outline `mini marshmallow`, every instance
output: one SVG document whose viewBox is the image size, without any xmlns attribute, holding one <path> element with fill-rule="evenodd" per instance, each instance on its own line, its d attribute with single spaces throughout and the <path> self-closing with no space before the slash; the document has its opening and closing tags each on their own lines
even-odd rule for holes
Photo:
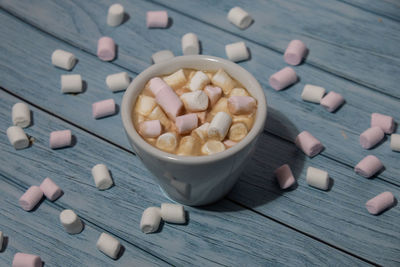
<svg viewBox="0 0 400 267">
<path fill-rule="evenodd" d="M 186 93 L 181 95 L 180 99 L 181 99 L 184 105 L 186 110 L 190 112 L 195 112 L 207 110 L 208 106 L 208 96 L 203 91 L 199 90 L 197 91 Z"/>
<path fill-rule="evenodd" d="M 228 135 L 228 138 L 233 141 L 238 142 L 247 136 L 248 130 L 245 124 L 243 123 L 234 123 L 230 128 Z"/>
<path fill-rule="evenodd" d="M 115 27 L 119 25 L 123 22 L 124 16 L 124 7 L 120 4 L 114 4 L 110 6 L 108 10 L 107 20 L 107 24 L 110 26 Z"/>
<path fill-rule="evenodd" d="M 29 211 L 33 209 L 39 202 L 41 200 L 43 196 L 43 192 L 41 190 L 38 186 L 32 186 L 20 197 L 19 201 L 19 205 L 26 211 Z"/>
<path fill-rule="evenodd" d="M 246 11 L 239 7 L 233 7 L 228 13 L 227 18 L 229 21 L 241 29 L 243 29 L 242 30 L 246 28 L 251 24 L 253 20 L 251 16 Z"/>
<path fill-rule="evenodd" d="M 313 167 L 308 167 L 306 176 L 306 180 L 308 184 L 309 185 L 317 188 L 323 190 L 327 190 L 329 187 L 329 176 L 327 172 Z"/>
<path fill-rule="evenodd" d="M 226 148 L 230 148 L 237 144 L 238 143 L 231 140 L 227 139 L 229 140 L 226 140 L 222 143 L 224 144 Z"/>
<path fill-rule="evenodd" d="M 115 57 L 116 50 L 116 46 L 114 41 L 112 38 L 104 36 L 105 37 L 101 37 L 98 41 L 97 54 L 98 58 L 104 61 L 110 61 L 114 59 Z"/>
<path fill-rule="evenodd" d="M 109 99 L 97 102 L 96 102 L 92 104 L 92 110 L 93 118 L 97 119 L 113 115 L 116 113 L 116 107 L 114 99 Z"/>
<path fill-rule="evenodd" d="M 96 244 L 97 249 L 109 257 L 115 259 L 117 259 L 119 253 L 121 248 L 121 245 L 119 241 L 110 235 L 105 233 L 102 233 L 99 238 Z"/>
<path fill-rule="evenodd" d="M 103 164 L 98 164 L 94 166 L 91 171 L 93 176 L 96 187 L 100 190 L 104 190 L 108 189 L 113 185 L 113 181 L 111 177 L 110 173 L 107 167 Z"/>
<path fill-rule="evenodd" d="M 224 94 L 229 94 L 232 89 L 233 87 L 234 89 L 235 84 L 234 80 L 222 69 L 219 69 L 214 75 L 211 80 L 211 82 L 215 85 L 223 89 Z"/>
<path fill-rule="evenodd" d="M 157 104 L 155 99 L 151 97 L 143 95 L 139 95 L 135 107 L 135 111 L 140 114 L 144 116 L 145 116 L 149 115 L 156 106 Z"/>
<path fill-rule="evenodd" d="M 185 84 L 187 81 L 185 74 L 182 68 L 172 74 L 163 78 L 164 81 L 172 88 L 176 89 L 181 86 Z"/>
<path fill-rule="evenodd" d="M 42 182 L 40 186 L 41 191 L 43 192 L 46 197 L 47 198 L 51 201 L 53 201 L 60 197 L 62 195 L 62 191 L 60 187 L 55 184 L 50 178 L 45 178 Z"/>
<path fill-rule="evenodd" d="M 393 117 L 377 113 L 372 113 L 371 116 L 371 127 L 380 127 L 386 134 L 390 134 L 393 133 L 395 126 L 394 120 Z"/>
<path fill-rule="evenodd" d="M 146 23 L 148 28 L 166 28 L 168 25 L 168 15 L 167 11 L 148 11 L 147 14 L 146 19 Z"/>
<path fill-rule="evenodd" d="M 392 193 L 387 191 L 378 195 L 371 199 L 366 202 L 366 207 L 369 213 L 375 215 L 379 214 L 383 211 L 390 208 L 394 205 L 395 199 Z"/>
<path fill-rule="evenodd" d="M 14 255 L 14 256 L 12 264 L 12 267 L 42 267 L 43 264 L 41 259 L 39 256 L 31 254 L 21 253 L 19 252 Z"/>
<path fill-rule="evenodd" d="M 210 155 L 221 152 L 225 150 L 225 146 L 222 142 L 215 140 L 208 140 L 201 148 L 201 152 L 205 155 Z"/>
<path fill-rule="evenodd" d="M 208 136 L 208 130 L 210 123 L 206 122 L 194 130 L 193 129 L 193 134 L 198 137 L 201 141 L 202 143 L 205 142 Z"/>
<path fill-rule="evenodd" d="M 208 85 L 208 86 L 205 87 L 203 91 L 208 96 L 211 107 L 212 106 L 219 100 L 222 95 L 222 90 L 220 87 L 216 87 Z"/>
<path fill-rule="evenodd" d="M 307 131 L 303 131 L 296 137 L 295 142 L 295 143 L 299 149 L 300 148 L 307 156 L 312 157 L 313 157 L 321 152 L 324 148 L 320 141 L 313 136 L 308 132 Z"/>
<path fill-rule="evenodd" d="M 225 112 L 218 112 L 214 117 L 212 120 L 208 129 L 208 135 L 210 138 L 214 138 L 220 141 L 224 139 L 227 133 L 232 122 L 232 117 L 231 119 L 230 115 Z"/>
<path fill-rule="evenodd" d="M 155 77 L 151 79 L 150 80 L 148 84 L 149 88 L 149 89 L 155 97 L 161 90 L 163 90 L 164 87 L 168 87 L 168 84 L 160 78 L 159 77 Z"/>
<path fill-rule="evenodd" d="M 383 164 L 381 162 L 377 157 L 372 155 L 368 155 L 363 159 L 355 166 L 354 171 L 358 174 L 364 177 L 369 178 L 375 174 L 380 170 L 383 168 Z"/>
<path fill-rule="evenodd" d="M 247 129 L 251 129 L 251 126 L 252 128 L 254 117 L 253 119 L 252 115 L 235 115 L 231 117 L 233 118 L 232 119 L 233 123 L 244 123 L 246 125 Z"/>
<path fill-rule="evenodd" d="M 151 90 L 156 96 L 156 101 L 161 107 L 168 117 L 175 121 L 176 116 L 180 115 L 183 109 L 183 104 L 181 100 L 171 87 L 168 86 L 163 80 L 159 79 L 158 78 L 157 83 L 161 86 L 157 87 L 153 87 L 151 82 L 150 85 Z"/>
<path fill-rule="evenodd" d="M 106 83 L 109 89 L 113 92 L 121 91 L 127 89 L 130 83 L 130 77 L 129 77 L 127 72 L 119 72 L 121 73 L 117 73 L 109 75 L 106 78 Z"/>
<path fill-rule="evenodd" d="M 193 77 L 191 79 L 189 84 L 189 88 L 191 91 L 202 90 L 206 85 L 210 83 L 210 79 L 209 78 L 205 73 L 201 71 L 197 71 Z"/>
<path fill-rule="evenodd" d="M 188 156 L 193 155 L 194 149 L 196 145 L 196 140 L 194 137 L 190 136 L 186 136 L 181 139 L 177 153 L 177 155 Z"/>
<path fill-rule="evenodd" d="M 178 133 L 180 134 L 184 134 L 189 133 L 198 126 L 198 119 L 197 115 L 193 113 L 189 113 L 181 116 L 176 117 L 175 125 L 176 125 Z"/>
<path fill-rule="evenodd" d="M 31 122 L 31 117 L 29 108 L 27 104 L 25 103 L 17 103 L 13 105 L 12 110 L 12 117 L 13 125 L 16 126 L 20 126 L 21 128 L 25 128 L 29 126 Z"/>
<path fill-rule="evenodd" d="M 325 96 L 321 99 L 320 104 L 330 112 L 333 112 L 344 103 L 344 99 L 342 95 L 339 94 L 332 91 Z"/>
<path fill-rule="evenodd" d="M 154 64 L 156 64 L 162 62 L 167 61 L 175 57 L 172 51 L 168 50 L 162 50 L 152 54 L 152 56 L 151 57 Z"/>
<path fill-rule="evenodd" d="M 320 104 L 321 100 L 325 93 L 325 89 L 322 87 L 317 86 L 308 84 L 306 84 L 302 92 L 301 97 L 304 101 L 306 101 Z"/>
<path fill-rule="evenodd" d="M 284 58 L 285 62 L 291 65 L 297 65 L 301 63 L 307 52 L 307 48 L 303 42 L 299 40 L 292 40 L 289 44 L 285 51 L 284 56 Z"/>
<path fill-rule="evenodd" d="M 72 142 L 72 134 L 70 130 L 61 130 L 59 131 L 54 131 L 50 133 L 49 144 L 49 145 L 51 149 L 56 149 L 71 146 Z"/>
<path fill-rule="evenodd" d="M 0 253 L 3 249 L 3 247 L 4 239 L 3 233 L 1 230 L 0 233 Z"/>
<path fill-rule="evenodd" d="M 227 106 L 228 100 L 229 99 L 225 97 L 221 97 L 217 102 L 212 108 L 210 112 L 211 117 L 215 116 L 217 113 L 222 111 L 228 113 L 229 115 L 228 104 Z"/>
<path fill-rule="evenodd" d="M 254 98 L 249 96 L 231 96 L 228 100 L 228 108 L 231 114 L 236 115 L 241 115 L 250 114 L 254 112 L 256 110 L 257 104 Z"/>
<path fill-rule="evenodd" d="M 172 152 L 176 149 L 177 143 L 177 139 L 175 134 L 171 132 L 168 132 L 163 134 L 158 137 L 156 143 L 156 147 L 157 147 L 162 150 L 168 152 Z"/>
<path fill-rule="evenodd" d="M 62 93 L 81 93 L 83 90 L 83 84 L 82 80 L 81 75 L 77 74 L 73 74 L 69 75 L 61 75 L 61 89 Z"/>
<path fill-rule="evenodd" d="M 230 93 L 229 96 L 249 96 L 248 92 L 243 88 L 233 88 Z"/>
<path fill-rule="evenodd" d="M 383 130 L 379 127 L 373 127 L 368 129 L 361 134 L 359 139 L 360 141 L 361 146 L 365 149 L 370 149 L 382 140 L 384 136 L 384 134 Z"/>
<path fill-rule="evenodd" d="M 158 105 L 153 110 L 148 116 L 148 119 L 151 120 L 159 120 L 161 124 L 162 124 L 165 129 L 167 129 L 170 127 L 171 123 L 171 122 L 165 114 Z"/>
<path fill-rule="evenodd" d="M 171 223 L 179 224 L 183 224 L 186 223 L 186 215 L 183 206 L 178 204 L 166 203 L 162 203 L 161 206 L 161 216 L 164 221 Z"/>
<path fill-rule="evenodd" d="M 200 122 L 201 123 L 205 123 L 207 115 L 207 112 L 205 111 L 201 111 L 203 112 L 195 112 L 195 113 L 197 116 Z"/>
<path fill-rule="evenodd" d="M 392 134 L 390 138 L 391 138 L 390 146 L 393 151 L 397 151 L 400 152 L 400 134 Z"/>
<path fill-rule="evenodd" d="M 269 83 L 272 88 L 278 91 L 288 87 L 289 86 L 297 82 L 298 78 L 296 72 L 290 67 L 286 67 L 275 73 L 269 77 Z"/>
<path fill-rule="evenodd" d="M 291 170 L 288 164 L 284 164 L 275 170 L 274 173 L 276 177 L 278 182 L 281 189 L 286 189 L 290 187 L 295 183 L 295 179 Z"/>
<path fill-rule="evenodd" d="M 80 233 L 83 229 L 83 224 L 81 220 L 75 213 L 75 212 L 69 209 L 65 209 L 60 213 L 59 217 L 60 221 L 64 228 L 67 233 L 72 234 L 76 234 Z"/>
<path fill-rule="evenodd" d="M 14 147 L 15 149 L 20 150 L 18 149 L 23 149 L 29 146 L 30 143 L 28 138 L 23 129 L 19 126 L 12 126 L 7 129 L 7 134 L 9 141 Z"/>
<path fill-rule="evenodd" d="M 188 33 L 184 35 L 183 36 L 181 42 L 183 55 L 195 55 L 199 54 L 200 49 L 199 47 L 199 43 L 197 35 L 193 33 Z"/>
<path fill-rule="evenodd" d="M 145 210 L 144 211 L 141 218 L 140 227 L 142 232 L 146 234 L 156 232 L 158 229 L 160 224 L 161 218 L 161 209 L 157 207 L 150 207 Z"/>
<path fill-rule="evenodd" d="M 230 60 L 234 62 L 237 62 L 249 59 L 249 52 L 244 42 L 237 42 L 235 43 L 229 44 L 225 46 L 225 51 L 228 58 Z"/>
<path fill-rule="evenodd" d="M 57 49 L 52 53 L 51 60 L 53 65 L 60 68 L 67 70 L 71 70 L 74 66 L 76 64 L 77 60 L 74 54 L 71 53 L 63 50 Z"/>
<path fill-rule="evenodd" d="M 161 124 L 159 120 L 152 120 L 148 121 L 144 121 L 139 124 L 139 133 L 145 138 L 154 138 L 158 137 L 161 133 L 162 132 L 162 128 Z"/>
</svg>

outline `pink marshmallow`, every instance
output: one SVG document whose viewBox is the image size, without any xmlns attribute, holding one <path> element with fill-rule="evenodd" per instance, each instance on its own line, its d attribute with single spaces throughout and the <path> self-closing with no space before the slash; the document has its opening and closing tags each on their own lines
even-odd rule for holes
<svg viewBox="0 0 400 267">
<path fill-rule="evenodd" d="M 150 90 L 153 94 L 155 97 L 159 91 L 160 91 L 165 87 L 169 87 L 167 83 L 160 78 L 159 77 L 155 77 L 150 80 L 149 85 Z"/>
<path fill-rule="evenodd" d="M 49 144 L 51 149 L 63 148 L 64 147 L 71 146 L 72 140 L 72 134 L 70 130 L 63 130 L 59 131 L 54 131 L 50 133 L 50 135 Z"/>
<path fill-rule="evenodd" d="M 51 201 L 53 201 L 60 197 L 62 195 L 62 191 L 60 187 L 55 184 L 50 178 L 45 178 L 42 182 L 40 186 L 41 191 L 43 192 L 46 197 L 47 198 Z"/>
<path fill-rule="evenodd" d="M 387 191 L 378 195 L 371 199 L 366 202 L 366 207 L 369 213 L 376 215 L 389 208 L 393 206 L 395 199 L 392 193 Z"/>
<path fill-rule="evenodd" d="M 330 112 L 332 112 L 334 111 L 344 103 L 344 99 L 343 96 L 335 92 L 331 91 L 326 96 L 321 99 L 320 104 Z"/>
<path fill-rule="evenodd" d="M 176 117 L 176 119 L 175 123 L 179 134 L 183 134 L 191 132 L 193 129 L 197 128 L 198 124 L 198 118 L 197 114 L 193 113 L 189 113 L 191 114 L 188 114 Z"/>
<path fill-rule="evenodd" d="M 97 102 L 96 102 L 92 104 L 92 113 L 94 118 L 97 119 L 102 118 L 108 116 L 114 115 L 116 112 L 116 107 L 114 99 L 109 99 Z"/>
<path fill-rule="evenodd" d="M 234 141 L 227 139 L 229 140 L 226 140 L 222 143 L 224 144 L 226 148 L 230 148 L 237 144 L 238 143 Z"/>
<path fill-rule="evenodd" d="M 360 136 L 360 143 L 363 148 L 368 149 L 372 148 L 374 146 L 383 139 L 384 135 L 384 134 L 383 130 L 379 127 L 372 127 L 363 132 Z"/>
<path fill-rule="evenodd" d="M 228 108 L 230 112 L 234 115 L 239 115 L 250 114 L 254 112 L 257 106 L 256 102 L 254 98 L 249 96 L 231 96 L 228 100 Z"/>
<path fill-rule="evenodd" d="M 320 141 L 318 140 L 308 132 L 306 131 L 302 131 L 296 138 L 295 143 L 297 146 L 299 148 L 307 155 L 310 157 L 313 157 L 321 152 L 324 148 Z"/>
<path fill-rule="evenodd" d="M 295 180 L 292 172 L 288 164 L 285 164 L 278 168 L 274 171 L 275 175 L 276 176 L 281 189 L 286 189 L 292 186 L 295 182 Z"/>
<path fill-rule="evenodd" d="M 156 102 L 158 103 L 168 116 L 168 117 L 174 121 L 175 121 L 176 117 L 182 112 L 183 108 L 183 104 L 182 102 L 176 93 L 167 85 L 167 86 L 162 87 L 157 93 L 155 99 L 156 97 Z"/>
<path fill-rule="evenodd" d="M 148 11 L 147 14 L 147 21 L 146 23 L 148 28 L 166 28 L 168 25 L 168 15 L 167 11 Z"/>
<path fill-rule="evenodd" d="M 29 254 L 23 253 L 19 253 L 19 252 L 14 255 L 14 256 L 12 264 L 12 267 L 41 267 L 42 265 L 42 261 L 40 257 L 36 255 Z"/>
<path fill-rule="evenodd" d="M 212 106 L 219 100 L 222 95 L 222 90 L 220 87 L 216 87 L 208 85 L 204 89 L 205 94 L 208 96 L 210 103 L 211 107 Z"/>
<path fill-rule="evenodd" d="M 296 73 L 293 69 L 289 67 L 286 67 L 270 76 L 269 81 L 269 85 L 276 90 L 281 90 L 293 84 L 297 81 L 297 77 Z"/>
<path fill-rule="evenodd" d="M 158 137 L 161 133 L 162 132 L 162 128 L 161 124 L 159 120 L 152 120 L 148 121 L 144 121 L 139 124 L 139 133 L 145 138 L 154 138 Z"/>
<path fill-rule="evenodd" d="M 97 55 L 101 60 L 106 61 L 110 61 L 114 59 L 115 57 L 115 53 L 116 47 L 115 43 L 112 38 L 104 36 L 105 37 L 102 37 L 98 40 Z"/>
<path fill-rule="evenodd" d="M 19 202 L 20 205 L 24 210 L 29 211 L 31 210 L 36 206 L 43 196 L 43 192 L 41 190 L 38 186 L 32 186 L 20 197 Z"/>
<path fill-rule="evenodd" d="M 305 45 L 302 41 L 298 40 L 292 40 L 289 44 L 285 51 L 284 56 L 284 58 L 285 62 L 291 65 L 296 65 L 300 64 L 302 60 L 305 56 L 307 52 L 307 49 Z"/>
<path fill-rule="evenodd" d="M 372 176 L 378 172 L 379 170 L 383 168 L 383 164 L 381 162 L 377 157 L 372 155 L 368 155 L 357 164 L 354 169 L 356 173 L 357 173 L 362 176 L 368 178 Z"/>
<path fill-rule="evenodd" d="M 395 126 L 394 120 L 393 117 L 377 113 L 372 113 L 371 116 L 371 127 L 380 127 L 386 134 L 390 134 L 393 133 Z"/>
</svg>

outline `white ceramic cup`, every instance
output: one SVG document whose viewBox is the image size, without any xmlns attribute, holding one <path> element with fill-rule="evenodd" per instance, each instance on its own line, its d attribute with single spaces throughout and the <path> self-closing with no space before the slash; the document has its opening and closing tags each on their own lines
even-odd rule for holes
<svg viewBox="0 0 400 267">
<path fill-rule="evenodd" d="M 247 161 L 251 158 L 257 141 L 264 128 L 267 112 L 266 98 L 260 85 L 250 73 L 238 65 L 230 61 L 220 58 L 202 55 L 179 56 L 167 61 L 153 65 L 142 72 L 134 79 L 127 89 L 123 97 L 121 108 L 122 119 L 125 131 L 132 147 L 144 164 L 153 175 L 166 195 L 173 200 L 186 205 L 196 206 L 209 204 L 218 200 L 223 197 L 230 191 L 237 180 Z M 132 121 L 132 110 L 138 96 L 151 78 L 172 73 L 182 68 L 186 68 L 215 71 L 222 68 L 232 77 L 241 83 L 257 101 L 257 110 L 254 125 L 246 137 L 233 147 L 216 154 L 204 156 L 180 156 L 162 151 L 147 143 L 137 132 Z"/>
</svg>

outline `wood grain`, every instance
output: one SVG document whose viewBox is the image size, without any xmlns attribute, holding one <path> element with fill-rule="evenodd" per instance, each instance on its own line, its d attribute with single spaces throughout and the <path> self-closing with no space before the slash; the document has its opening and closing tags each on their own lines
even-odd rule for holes
<svg viewBox="0 0 400 267">
<path fill-rule="evenodd" d="M 397 0 L 383 0 L 379 1 L 371 0 L 338 0 L 340 1 L 370 12 L 379 16 L 382 16 L 382 18 L 378 18 L 378 22 L 385 23 L 386 21 L 385 17 L 400 22 L 400 2 Z"/>
</svg>

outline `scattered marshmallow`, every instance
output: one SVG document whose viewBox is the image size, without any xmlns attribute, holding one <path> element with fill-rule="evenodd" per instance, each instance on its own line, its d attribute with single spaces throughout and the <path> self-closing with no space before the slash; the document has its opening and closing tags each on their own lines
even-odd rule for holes
<svg viewBox="0 0 400 267">
<path fill-rule="evenodd" d="M 161 206 L 161 216 L 164 221 L 171 223 L 182 224 L 186 223 L 186 215 L 183 206 L 178 204 L 166 203 L 162 203 Z"/>
<path fill-rule="evenodd" d="M 70 130 L 62 130 L 58 131 L 54 131 L 50 133 L 49 144 L 51 149 L 56 149 L 71 146 L 72 144 L 72 134 Z"/>
<path fill-rule="evenodd" d="M 146 20 L 147 18 L 146 23 L 148 28 L 166 28 L 168 25 L 168 15 L 167 11 L 148 11 L 147 13 Z"/>
<path fill-rule="evenodd" d="M 200 50 L 198 38 L 196 34 L 192 33 L 188 33 L 184 35 L 183 36 L 181 42 L 183 55 L 195 55 L 199 54 Z"/>
<path fill-rule="evenodd" d="M 193 155 L 196 144 L 196 140 L 194 137 L 190 136 L 186 136 L 181 139 L 177 153 L 177 155 L 185 156 L 189 156 Z"/>
<path fill-rule="evenodd" d="M 290 67 L 286 67 L 273 74 L 269 77 L 269 83 L 272 88 L 278 91 L 288 87 L 289 86 L 297 82 L 298 78 L 296 72 Z"/>
<path fill-rule="evenodd" d="M 160 105 L 163 110 L 168 116 L 170 118 L 175 121 L 176 116 L 180 115 L 183 109 L 183 104 L 181 100 L 171 87 L 170 87 L 162 80 L 158 78 L 153 78 L 150 82 L 150 87 L 151 91 L 155 94 L 156 98 L 156 102 Z"/>
<path fill-rule="evenodd" d="M 390 134 L 393 133 L 395 126 L 394 120 L 393 117 L 386 115 L 385 115 L 378 113 L 372 113 L 371 116 L 371 127 L 375 127 L 376 126 L 382 128 L 382 129 L 386 134 Z"/>
<path fill-rule="evenodd" d="M 198 126 L 198 117 L 197 115 L 193 113 L 189 113 L 181 116 L 176 117 L 175 125 L 176 125 L 178 133 L 180 134 L 184 134 L 189 133 Z"/>
<path fill-rule="evenodd" d="M 295 179 L 291 170 L 288 164 L 285 164 L 281 166 L 274 171 L 276 177 L 281 189 L 286 189 L 290 187 L 295 183 Z"/>
<path fill-rule="evenodd" d="M 206 122 L 197 128 L 193 130 L 193 134 L 198 137 L 201 141 L 202 143 L 205 142 L 208 136 L 208 130 L 210 123 Z"/>
<path fill-rule="evenodd" d="M 93 176 L 96 187 L 100 190 L 104 190 L 108 189 L 113 185 L 113 181 L 111 177 L 110 173 L 107 167 L 103 164 L 98 164 L 94 166 L 91 171 Z"/>
<path fill-rule="evenodd" d="M 212 83 L 217 86 L 221 88 L 223 90 L 224 94 L 229 94 L 232 89 L 233 87 L 234 89 L 235 84 L 234 80 L 222 69 L 219 69 L 214 75 L 211 79 Z"/>
<path fill-rule="evenodd" d="M 31 254 L 21 253 L 19 252 L 14 255 L 14 256 L 12 264 L 12 267 L 42 267 L 43 264 L 41 259 L 39 256 Z"/>
<path fill-rule="evenodd" d="M 108 234 L 104 233 L 102 233 L 99 238 L 96 245 L 97 249 L 109 257 L 115 259 L 117 259 L 119 253 L 121 248 L 121 245 L 119 241 L 115 238 Z"/>
<path fill-rule="evenodd" d="M 202 90 L 204 87 L 210 83 L 210 79 L 209 78 L 205 73 L 201 71 L 197 71 L 190 81 L 189 85 L 189 89 L 192 91 Z"/>
<path fill-rule="evenodd" d="M 368 129 L 361 134 L 359 139 L 360 141 L 361 146 L 366 149 L 370 149 L 382 140 L 384 136 L 384 134 L 383 130 L 379 127 L 373 127 Z"/>
<path fill-rule="evenodd" d="M 302 92 L 301 97 L 304 101 L 306 101 L 320 104 L 321 100 L 323 97 L 325 93 L 325 89 L 322 87 L 317 86 L 308 84 L 306 84 Z"/>
<path fill-rule="evenodd" d="M 320 104 L 330 112 L 333 112 L 338 108 L 344 103 L 344 100 L 343 96 L 335 92 L 331 91 L 325 96 L 321 99 Z"/>
<path fill-rule="evenodd" d="M 13 105 L 12 110 L 12 117 L 13 125 L 16 126 L 20 126 L 21 128 L 25 128 L 29 126 L 31 123 L 31 119 L 30 110 L 27 104 L 25 103 L 20 102 Z"/>
<path fill-rule="evenodd" d="M 234 123 L 230 128 L 228 134 L 228 138 L 233 141 L 238 142 L 247 136 L 248 130 L 245 124 L 240 122 L 241 123 Z"/>
<path fill-rule="evenodd" d="M 168 50 L 163 50 L 156 52 L 151 55 L 153 63 L 156 64 L 158 63 L 167 61 L 175 57 L 172 51 Z"/>
<path fill-rule="evenodd" d="M 243 88 L 233 88 L 230 93 L 229 96 L 249 96 L 249 93 Z"/>
<path fill-rule="evenodd" d="M 19 126 L 12 126 L 7 129 L 7 134 L 9 141 L 14 147 L 15 149 L 20 150 L 18 149 L 23 149 L 29 146 L 29 140 L 23 129 Z"/>
<path fill-rule="evenodd" d="M 182 94 L 180 98 L 182 101 L 184 105 L 186 110 L 190 112 L 195 112 L 207 110 L 209 101 L 207 96 L 206 93 L 201 90 L 196 91 Z"/>
<path fill-rule="evenodd" d="M 299 40 L 292 40 L 289 44 L 285 51 L 284 56 L 284 58 L 285 62 L 291 65 L 297 65 L 301 63 L 307 52 L 307 48 L 303 42 Z"/>
<path fill-rule="evenodd" d="M 153 110 L 148 116 L 148 119 L 151 120 L 159 120 L 162 125 L 165 129 L 168 129 L 170 127 L 171 123 L 171 122 L 159 106 L 156 106 Z"/>
<path fill-rule="evenodd" d="M 114 99 L 106 99 L 108 100 L 103 100 L 92 104 L 92 110 L 93 118 L 97 119 L 113 115 L 116 113 L 116 107 Z"/>
<path fill-rule="evenodd" d="M 232 117 L 231 119 L 230 115 L 225 112 L 218 112 L 214 117 L 212 120 L 208 129 L 208 135 L 210 138 L 214 138 L 220 141 L 224 139 L 226 135 L 227 134 L 232 122 Z"/>
<path fill-rule="evenodd" d="M 313 136 L 308 132 L 307 131 L 303 131 L 296 137 L 295 142 L 296 146 L 302 150 L 307 156 L 312 157 L 313 157 L 321 152 L 324 148 L 320 141 Z"/>
<path fill-rule="evenodd" d="M 231 140 L 227 139 L 229 140 L 226 140 L 222 143 L 224 144 L 226 148 L 230 148 L 237 144 L 238 143 Z"/>
<path fill-rule="evenodd" d="M 391 138 L 390 146 L 393 151 L 397 151 L 400 152 L 400 134 L 392 134 L 390 138 Z"/>
<path fill-rule="evenodd" d="M 253 20 L 249 13 L 239 7 L 233 7 L 228 13 L 227 18 L 229 21 L 241 29 L 243 29 L 242 30 L 246 28 L 251 24 Z"/>
<path fill-rule="evenodd" d="M 83 84 L 81 75 L 77 74 L 72 74 L 70 75 L 61 75 L 61 89 L 62 93 L 81 93 L 83 90 Z"/>
<path fill-rule="evenodd" d="M 381 162 L 376 156 L 372 155 L 368 155 L 357 164 L 354 169 L 355 172 L 364 177 L 368 178 L 372 176 L 377 173 L 377 172 L 383 168 L 383 164 Z"/>
<path fill-rule="evenodd" d="M 327 190 L 329 187 L 329 176 L 327 172 L 313 167 L 308 167 L 306 176 L 306 180 L 309 185 L 317 188 L 323 190 Z"/>
<path fill-rule="evenodd" d="M 145 138 L 154 138 L 158 137 L 161 133 L 162 131 L 162 127 L 160 121 L 161 120 L 151 120 L 147 121 L 144 121 L 139 124 L 139 133 Z"/>
<path fill-rule="evenodd" d="M 395 199 L 392 193 L 387 191 L 378 195 L 371 199 L 366 202 L 366 207 L 369 213 L 375 215 L 379 214 L 383 211 L 387 209 L 388 209 L 394 205 Z"/>
<path fill-rule="evenodd" d="M 71 53 L 63 50 L 57 49 L 52 53 L 51 60 L 53 65 L 60 68 L 67 70 L 71 70 L 74 66 L 76 64 L 77 60 L 74 54 Z"/>
<path fill-rule="evenodd" d="M 83 224 L 81 220 L 75 213 L 75 212 L 69 209 L 65 209 L 60 213 L 59 217 L 60 221 L 64 228 L 67 233 L 72 234 L 76 234 L 80 233 L 83 229 Z"/>
<path fill-rule="evenodd" d="M 98 58 L 104 61 L 111 61 L 115 58 L 116 50 L 116 46 L 114 41 L 112 38 L 104 36 L 105 37 L 101 37 L 98 41 L 97 54 Z"/>
<path fill-rule="evenodd" d="M 135 107 L 136 112 L 144 116 L 145 116 L 149 115 L 156 106 L 157 104 L 155 99 L 151 97 L 143 95 L 139 95 Z"/>
<path fill-rule="evenodd" d="M 208 85 L 208 86 L 205 87 L 203 91 L 208 96 L 211 107 L 212 106 L 219 100 L 222 95 L 222 90 L 220 87 L 216 87 Z"/>
<path fill-rule="evenodd" d="M 210 155 L 221 152 L 225 150 L 225 146 L 222 142 L 215 140 L 208 140 L 201 148 L 201 152 L 205 155 Z"/>
<path fill-rule="evenodd" d="M 116 92 L 124 90 L 129 86 L 130 82 L 130 77 L 129 77 L 127 72 L 119 72 L 121 73 L 117 73 L 109 75 L 108 75 L 106 79 L 106 83 L 108 87 L 112 92 Z"/>
<path fill-rule="evenodd" d="M 250 114 L 254 112 L 256 110 L 257 104 L 254 98 L 249 96 L 231 96 L 228 100 L 228 108 L 230 112 L 234 115 L 241 115 Z"/>
<path fill-rule="evenodd" d="M 245 43 L 243 42 L 237 42 L 235 43 L 229 44 L 225 46 L 225 51 L 228 58 L 230 60 L 234 62 L 237 62 L 249 59 L 250 55 L 249 54 L 248 48 L 247 48 Z"/>
<path fill-rule="evenodd" d="M 115 27 L 119 25 L 123 22 L 124 16 L 124 7 L 120 4 L 114 4 L 110 6 L 108 10 L 107 20 L 107 24 L 110 26 Z"/>
<path fill-rule="evenodd" d="M 177 71 L 168 76 L 164 77 L 163 79 L 170 87 L 175 89 L 183 85 L 187 82 L 186 76 L 183 70 L 184 69 L 181 69 Z"/>
<path fill-rule="evenodd" d="M 43 192 L 46 197 L 47 198 L 51 201 L 53 201 L 60 197 L 62 195 L 62 191 L 60 187 L 53 182 L 50 178 L 45 178 L 42 182 L 40 186 L 41 191 Z"/>
<path fill-rule="evenodd" d="M 177 145 L 177 138 L 175 134 L 171 132 L 168 132 L 163 134 L 158 137 L 156 143 L 156 147 L 157 147 L 162 150 L 168 152 L 172 152 L 176 149 Z"/>
<path fill-rule="evenodd" d="M 145 210 L 144 211 L 141 218 L 140 227 L 143 233 L 147 233 L 145 234 L 156 232 L 158 229 L 160 224 L 161 218 L 161 209 L 157 207 L 150 207 Z"/>
<path fill-rule="evenodd" d="M 32 186 L 20 197 L 19 201 L 19 205 L 26 211 L 29 211 L 33 209 L 39 202 L 41 200 L 43 196 L 43 192 L 41 190 L 38 186 Z"/>
</svg>

